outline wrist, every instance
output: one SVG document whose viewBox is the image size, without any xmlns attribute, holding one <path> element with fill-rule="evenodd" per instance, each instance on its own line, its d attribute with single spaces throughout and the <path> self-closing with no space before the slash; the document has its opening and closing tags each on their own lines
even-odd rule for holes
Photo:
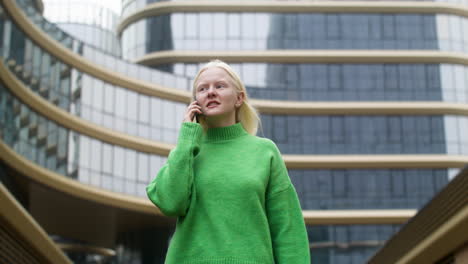
<svg viewBox="0 0 468 264">
<path fill-rule="evenodd" d="M 183 122 L 181 128 L 179 132 L 179 141 L 186 140 L 192 140 L 200 138 L 202 135 L 203 130 L 200 124 L 192 122 L 186 121 L 188 122 Z"/>
</svg>

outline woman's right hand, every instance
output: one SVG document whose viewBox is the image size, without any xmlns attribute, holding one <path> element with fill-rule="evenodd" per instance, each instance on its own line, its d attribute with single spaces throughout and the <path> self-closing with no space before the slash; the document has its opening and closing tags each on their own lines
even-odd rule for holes
<svg viewBox="0 0 468 264">
<path fill-rule="evenodd" d="M 195 117 L 196 114 L 202 114 L 201 107 L 198 103 L 197 101 L 193 101 L 193 102 L 189 104 L 185 113 L 184 119 L 183 122 L 196 122 L 194 117 Z"/>
</svg>

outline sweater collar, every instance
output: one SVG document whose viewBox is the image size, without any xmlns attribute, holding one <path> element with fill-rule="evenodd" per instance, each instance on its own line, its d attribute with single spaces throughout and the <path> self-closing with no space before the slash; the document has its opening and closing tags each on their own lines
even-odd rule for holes
<svg viewBox="0 0 468 264">
<path fill-rule="evenodd" d="M 211 128 L 208 129 L 206 135 L 206 141 L 212 142 L 217 141 L 221 141 L 233 139 L 248 134 L 245 130 L 240 122 L 233 125 L 225 127 Z"/>
</svg>

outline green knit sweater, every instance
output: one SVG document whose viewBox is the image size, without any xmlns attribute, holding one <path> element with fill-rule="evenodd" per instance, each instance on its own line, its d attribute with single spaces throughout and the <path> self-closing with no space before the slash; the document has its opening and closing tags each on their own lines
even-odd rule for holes
<svg viewBox="0 0 468 264">
<path fill-rule="evenodd" d="M 226 127 L 210 129 L 204 134 L 201 126 L 196 123 L 184 122 L 180 131 L 177 146 L 171 152 L 166 163 L 160 170 L 157 176 L 147 187 L 148 197 L 166 216 L 177 216 L 176 230 L 171 240 L 165 264 L 299 264 L 310 263 L 308 239 L 300 205 L 297 195 L 288 175 L 284 162 L 275 144 L 270 140 L 253 136 L 247 133 L 240 123 Z"/>
</svg>

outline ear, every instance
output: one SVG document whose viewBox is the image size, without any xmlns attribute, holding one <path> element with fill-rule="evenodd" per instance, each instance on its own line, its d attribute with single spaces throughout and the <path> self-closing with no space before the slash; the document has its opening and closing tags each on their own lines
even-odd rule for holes
<svg viewBox="0 0 468 264">
<path fill-rule="evenodd" d="M 240 92 L 237 94 L 236 103 L 236 108 L 240 107 L 243 103 L 245 98 L 245 94 L 244 92 Z"/>
</svg>

